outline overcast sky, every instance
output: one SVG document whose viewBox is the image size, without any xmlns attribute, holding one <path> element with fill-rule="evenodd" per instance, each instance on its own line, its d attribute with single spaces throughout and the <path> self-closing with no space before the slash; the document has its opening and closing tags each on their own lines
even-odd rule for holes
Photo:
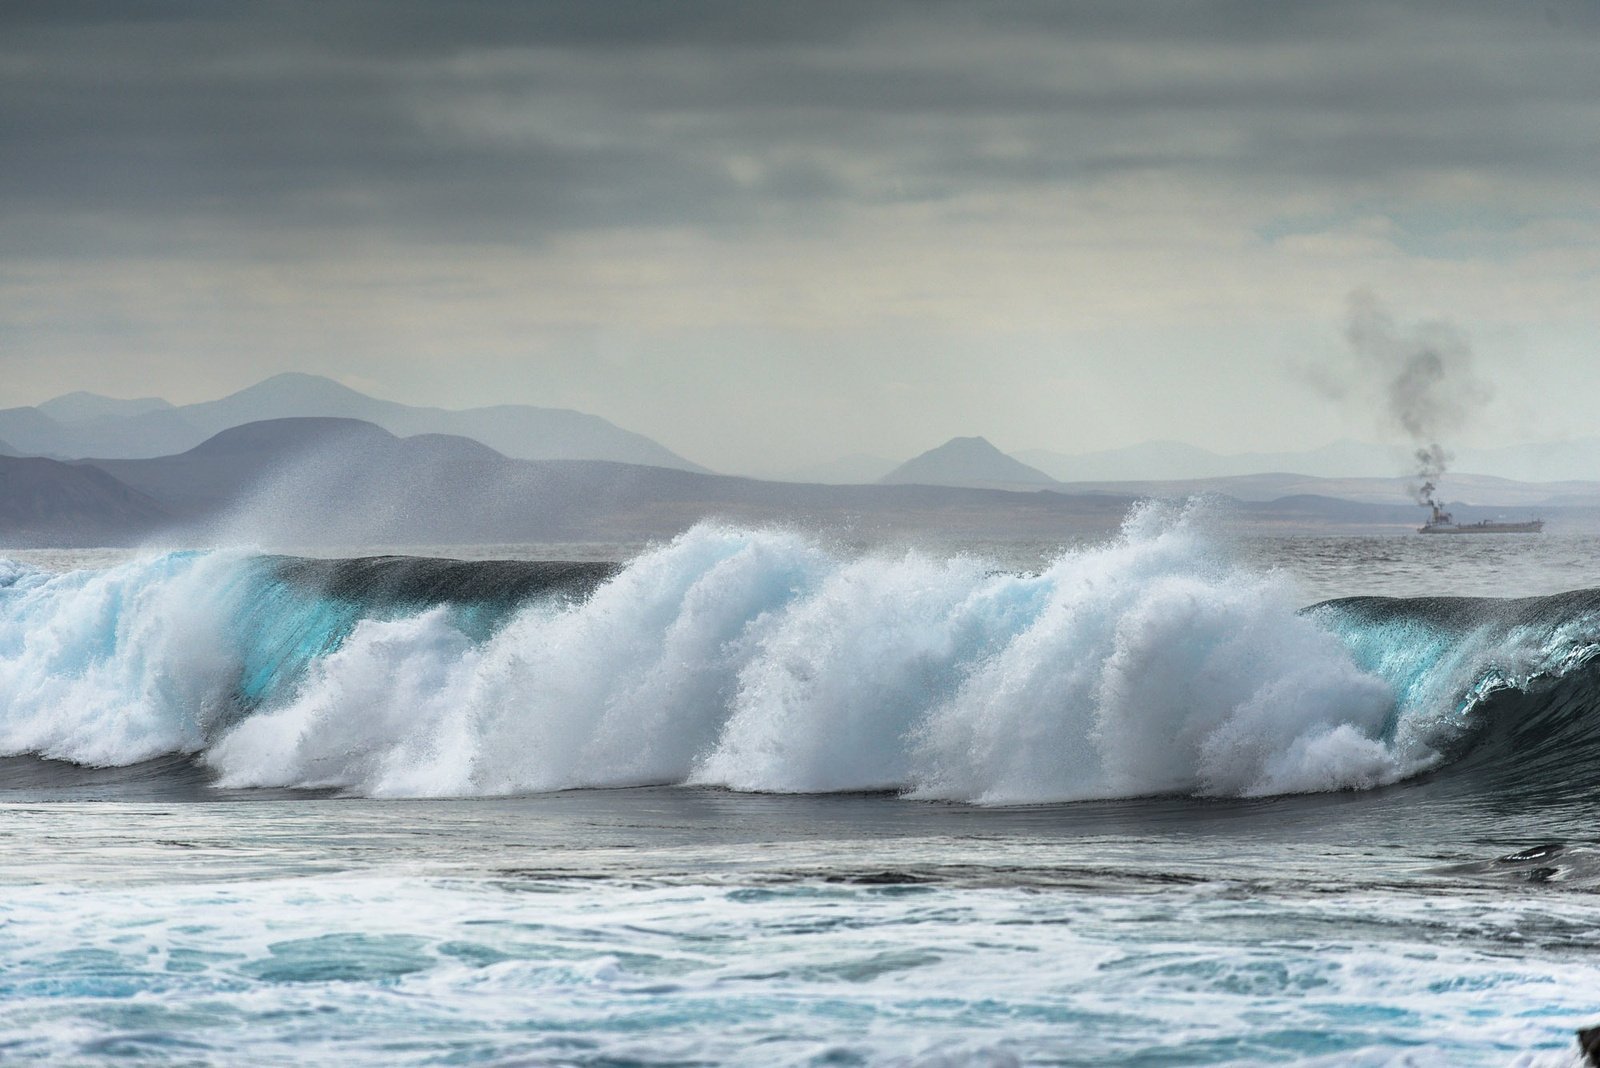
<svg viewBox="0 0 1600 1068">
<path fill-rule="evenodd" d="M 1491 404 L 1452 433 L 1455 444 L 1481 445 L 1600 433 L 1600 2 L 898 3 L 329 2 L 233 4 L 5 0 L 0 18 L 0 405 L 31 404 L 72 389 L 205 400 L 284 370 L 318 371 L 391 400 L 459 407 L 513 401 L 593 411 L 717 469 L 769 472 L 861 451 L 902 458 L 959 434 L 984 434 L 1003 448 L 1081 451 L 1170 437 L 1225 451 L 1311 447 L 1339 437 L 1397 438 L 1362 391 L 1314 388 L 1347 359 L 1346 314 L 1353 291 L 1374 293 L 1403 333 L 1443 322 L 1470 346 Z"/>
</svg>

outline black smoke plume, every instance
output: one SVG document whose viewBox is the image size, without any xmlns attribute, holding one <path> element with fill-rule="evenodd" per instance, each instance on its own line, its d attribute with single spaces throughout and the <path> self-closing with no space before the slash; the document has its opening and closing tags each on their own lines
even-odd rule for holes
<svg viewBox="0 0 1600 1068">
<path fill-rule="evenodd" d="M 1424 323 L 1402 328 L 1375 295 L 1363 290 L 1350 295 L 1346 332 L 1351 357 L 1347 367 L 1317 373 L 1314 380 L 1326 392 L 1338 398 L 1375 404 L 1385 430 L 1402 432 L 1412 444 L 1415 463 L 1412 491 L 1419 503 L 1431 504 L 1438 482 L 1448 469 L 1453 456 L 1440 441 L 1463 428 L 1484 408 L 1492 395 L 1489 386 L 1474 373 L 1472 350 L 1459 330 L 1445 323 Z"/>
</svg>

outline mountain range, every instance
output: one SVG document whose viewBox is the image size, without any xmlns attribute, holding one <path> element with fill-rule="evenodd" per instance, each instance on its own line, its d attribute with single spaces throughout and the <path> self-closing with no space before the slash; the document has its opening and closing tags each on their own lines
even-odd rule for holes
<svg viewBox="0 0 1600 1068">
<path fill-rule="evenodd" d="M 352 545 L 644 539 L 669 536 L 704 518 L 825 528 L 854 538 L 893 530 L 1035 540 L 1109 533 L 1135 499 L 1219 495 L 1240 523 L 1276 529 L 1406 529 L 1420 521 L 1411 480 L 1395 476 L 1395 452 L 1350 442 L 1300 453 L 1224 456 L 1171 441 L 1072 457 L 1037 452 L 1008 455 L 982 437 L 957 437 L 891 469 L 878 457 L 856 456 L 820 474 L 853 475 L 858 485 L 768 481 L 712 474 L 640 435 L 581 412 L 511 405 L 455 411 L 384 402 L 317 375 L 286 374 L 212 402 L 176 406 L 160 398 L 118 399 L 77 391 L 32 407 L 0 410 L 0 546 L 132 544 L 157 536 L 182 542 Z M 1592 526 L 1600 516 L 1600 482 L 1582 478 L 1530 481 L 1452 472 L 1442 485 L 1449 506 L 1462 521 L 1505 516 L 1504 509 Z M 1584 443 L 1500 450 L 1500 461 L 1531 464 L 1559 453 L 1579 470 Z M 1338 476 L 1300 473 L 1295 467 L 1343 473 Z M 1364 465 L 1387 475 L 1350 475 Z M 1552 462 L 1538 471 L 1568 470 Z"/>
<path fill-rule="evenodd" d="M 358 419 L 400 435 L 445 434 L 472 437 L 507 456 L 525 459 L 594 459 L 699 471 L 705 470 L 647 437 L 622 429 L 599 417 L 575 411 L 519 405 L 504 405 L 461 410 L 406 405 L 373 398 L 325 377 L 286 372 L 218 400 L 177 406 L 157 398 L 122 400 L 84 392 L 70 393 L 39 405 L 0 410 L 0 436 L 15 453 L 69 459 L 92 457 L 119 459 L 156 457 L 181 453 L 234 426 L 279 418 L 318 417 Z"/>
<path fill-rule="evenodd" d="M 286 372 L 214 401 L 177 406 L 159 397 L 120 399 L 78 390 L 34 406 L 0 409 L 0 454 L 59 458 L 145 458 L 178 454 L 231 427 L 271 419 L 303 417 L 350 418 L 372 423 L 398 435 L 447 434 L 474 438 L 508 457 L 523 459 L 594 459 L 705 472 L 703 468 L 649 438 L 584 412 L 524 405 L 502 405 L 459 410 L 406 405 L 374 398 L 322 376 Z M 1038 449 L 1005 454 L 981 438 L 958 438 L 901 464 L 878 456 L 857 454 L 787 472 L 780 481 L 860 484 L 880 481 L 1005 487 L 1210 481 L 1271 473 L 1327 479 L 1402 479 L 1411 466 L 1407 448 L 1346 441 L 1298 451 L 1225 454 L 1174 441 L 1155 441 L 1114 449 L 1074 454 Z M 1464 473 L 1529 483 L 1573 483 L 1600 480 L 1600 437 L 1455 451 L 1451 466 L 1452 483 Z"/>
<path fill-rule="evenodd" d="M 0 544 L 86 544 L 82 530 L 104 531 L 126 518 L 121 536 L 95 544 L 129 544 L 153 538 L 186 544 L 355 545 L 647 539 L 671 536 L 707 517 L 748 524 L 794 524 L 874 537 L 888 530 L 1007 531 L 1034 538 L 1114 531 L 1132 500 L 1101 493 L 1083 498 L 916 485 L 844 486 L 781 483 L 642 465 L 583 460 L 528 461 L 509 458 L 473 440 L 452 435 L 397 436 L 373 424 L 348 419 L 291 418 L 234 426 L 185 452 L 165 457 L 63 461 L 0 458 L 0 495 L 20 464 L 38 465 L 69 487 L 95 476 L 106 482 L 100 501 L 81 499 L 83 517 L 47 531 L 38 524 L 9 524 L 0 513 Z M 126 501 L 147 502 L 146 511 L 135 515 Z"/>
<path fill-rule="evenodd" d="M 1098 473 L 1064 482 L 1005 453 L 980 437 L 957 437 L 901 465 L 882 477 L 879 482 L 1023 490 L 1051 489 L 1066 494 L 1111 494 L 1130 498 L 1151 497 L 1177 498 L 1216 493 L 1239 501 L 1265 503 L 1291 497 L 1317 496 L 1378 505 L 1393 505 L 1416 500 L 1417 479 L 1391 476 L 1318 476 L 1273 469 L 1218 476 L 1112 477 L 1113 470 L 1203 470 L 1200 460 L 1213 454 L 1172 442 L 1122 451 L 1123 464 L 1088 468 Z M 1452 502 L 1481 507 L 1586 507 L 1600 503 L 1600 481 L 1580 480 L 1528 482 L 1487 475 L 1453 473 L 1442 483 Z M 1364 446 L 1334 447 L 1324 457 L 1351 459 Z M 1327 470 L 1339 470 L 1332 459 Z"/>
<path fill-rule="evenodd" d="M 0 545 L 212 544 L 334 547 L 570 541 L 634 542 L 671 536 L 701 520 L 718 519 L 745 525 L 794 525 L 856 542 L 944 536 L 1036 544 L 1105 536 L 1116 529 L 1138 494 L 1064 487 L 1009 489 L 936 486 L 912 482 L 850 486 L 780 483 L 651 466 L 587 460 L 518 460 L 460 436 L 428 434 L 402 437 L 363 421 L 315 417 L 263 421 L 229 429 L 184 452 L 165 457 L 82 460 L 0 457 Z M 1401 530 L 1416 526 L 1418 509 L 1405 501 L 1363 503 L 1314 494 L 1297 494 L 1269 501 L 1223 501 L 1225 519 L 1253 530 Z M 1600 502 L 1559 505 L 1544 515 L 1555 522 L 1592 527 L 1600 517 Z M 994 460 L 981 446 L 965 443 L 951 451 L 957 458 Z M 1458 519 L 1468 522 L 1496 514 L 1467 506 L 1457 508 Z"/>
<path fill-rule="evenodd" d="M 0 545 L 15 547 L 129 545 L 175 523 L 177 516 L 160 502 L 131 488 L 104 471 L 89 465 L 80 467 L 45 458 L 0 456 Z"/>
</svg>

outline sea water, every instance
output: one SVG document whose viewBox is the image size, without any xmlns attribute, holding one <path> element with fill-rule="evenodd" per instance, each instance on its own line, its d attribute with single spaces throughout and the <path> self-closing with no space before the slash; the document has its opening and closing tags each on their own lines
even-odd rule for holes
<svg viewBox="0 0 1600 1068">
<path fill-rule="evenodd" d="M 701 526 L 670 543 L 554 566 L 545 547 L 420 554 L 478 559 L 317 560 L 245 550 L 93 555 L 14 553 L 0 579 L 0 1062 L 50 1064 L 1576 1064 L 1573 1028 L 1600 1020 L 1599 924 L 1600 595 L 1591 595 L 1600 541 L 1581 537 L 1228 539 L 1194 513 L 1147 508 L 1106 543 L 864 548 L 792 531 Z"/>
</svg>

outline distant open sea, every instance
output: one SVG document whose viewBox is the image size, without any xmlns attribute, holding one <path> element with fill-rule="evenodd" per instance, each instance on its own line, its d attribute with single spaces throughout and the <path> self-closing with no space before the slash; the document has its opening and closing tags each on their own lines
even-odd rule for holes
<svg viewBox="0 0 1600 1068">
<path fill-rule="evenodd" d="M 1232 538 L 1202 512 L 1149 507 L 1107 542 L 869 545 L 705 524 L 664 545 L 405 547 L 392 559 L 245 550 L 0 552 L 0 1064 L 68 1065 L 1138 1065 L 1235 1064 L 1577 1065 L 1573 1029 L 1600 1019 L 1600 538 L 1559 535 Z"/>
</svg>

